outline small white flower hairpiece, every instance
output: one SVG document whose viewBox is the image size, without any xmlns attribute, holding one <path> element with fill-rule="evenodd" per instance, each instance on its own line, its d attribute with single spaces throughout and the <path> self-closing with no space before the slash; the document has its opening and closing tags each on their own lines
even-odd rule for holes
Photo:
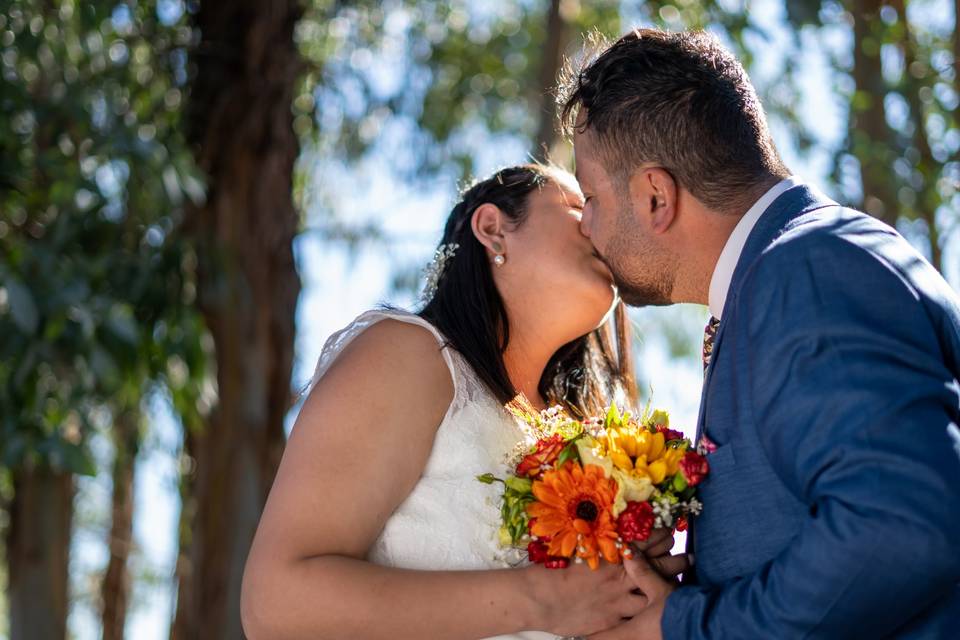
<svg viewBox="0 0 960 640">
<path fill-rule="evenodd" d="M 432 260 L 424 270 L 425 284 L 420 298 L 422 303 L 428 303 L 435 295 L 441 278 L 445 270 L 448 261 L 453 258 L 460 245 L 456 243 L 441 244 L 437 249 Z"/>
</svg>

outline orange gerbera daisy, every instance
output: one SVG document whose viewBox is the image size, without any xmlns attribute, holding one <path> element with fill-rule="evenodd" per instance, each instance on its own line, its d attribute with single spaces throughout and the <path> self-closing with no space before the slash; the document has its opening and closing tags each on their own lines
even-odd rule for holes
<svg viewBox="0 0 960 640">
<path fill-rule="evenodd" d="M 531 534 L 549 540 L 548 553 L 553 556 L 567 557 L 578 556 L 587 562 L 591 568 L 598 568 L 600 555 L 610 563 L 620 563 L 620 545 L 612 510 L 617 491 L 616 481 L 606 476 L 602 467 L 589 464 L 582 467 L 579 462 L 571 461 L 557 469 L 547 471 L 540 480 L 534 481 L 532 491 L 538 501 L 527 505 L 527 514 L 536 519 L 531 528 Z"/>
</svg>

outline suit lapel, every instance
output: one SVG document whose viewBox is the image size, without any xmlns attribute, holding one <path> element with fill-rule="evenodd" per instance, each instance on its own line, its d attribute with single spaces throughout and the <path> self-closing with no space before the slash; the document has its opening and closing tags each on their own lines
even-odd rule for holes
<svg viewBox="0 0 960 640">
<path fill-rule="evenodd" d="M 751 231 L 735 268 L 724 306 L 727 317 L 732 310 L 741 285 L 749 269 L 760 255 L 784 232 L 791 227 L 794 220 L 814 210 L 830 206 L 837 206 L 835 202 L 810 185 L 801 184 L 791 188 L 782 194 L 764 211 Z M 710 386 L 719 352 L 722 347 L 722 339 L 728 323 L 721 320 L 714 341 L 710 363 L 705 372 L 698 418 L 695 445 L 699 444 L 701 438 L 704 434 L 707 392 Z"/>
<path fill-rule="evenodd" d="M 781 194 L 763 213 L 751 231 L 734 271 L 724 308 L 726 317 L 730 317 L 743 282 L 750 268 L 763 252 L 768 247 L 800 217 L 817 209 L 837 204 L 811 186 L 800 184 Z M 705 430 L 708 391 L 713 378 L 728 322 L 721 320 L 714 342 L 710 364 L 706 370 L 702 388 L 695 445 L 699 445 Z M 695 551 L 697 534 L 696 519 L 690 520 L 686 548 L 687 552 Z M 684 584 L 697 583 L 695 568 L 684 576 Z"/>
</svg>

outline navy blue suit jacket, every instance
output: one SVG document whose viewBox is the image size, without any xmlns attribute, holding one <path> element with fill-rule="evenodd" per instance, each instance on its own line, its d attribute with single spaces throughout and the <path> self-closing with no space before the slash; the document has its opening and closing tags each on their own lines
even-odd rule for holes
<svg viewBox="0 0 960 640">
<path fill-rule="evenodd" d="M 960 433 L 955 426 L 960 420 L 960 302 L 943 278 L 895 231 L 870 216 L 837 205 L 811 187 L 802 184 L 785 192 L 768 208 L 750 234 L 733 276 L 704 386 L 698 430 L 719 446 L 708 458 L 712 472 L 700 487 L 704 509 L 692 532 L 698 583 L 679 588 L 667 600 L 662 626 L 664 638 L 960 638 Z"/>
</svg>

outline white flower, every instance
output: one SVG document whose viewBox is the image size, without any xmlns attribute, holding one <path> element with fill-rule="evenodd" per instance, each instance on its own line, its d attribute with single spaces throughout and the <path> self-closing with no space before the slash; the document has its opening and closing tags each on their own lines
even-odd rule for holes
<svg viewBox="0 0 960 640">
<path fill-rule="evenodd" d="M 688 502 L 684 504 L 684 507 L 687 512 L 693 515 L 699 515 L 702 511 L 703 505 L 695 498 L 691 498 Z"/>
<path fill-rule="evenodd" d="M 659 528 L 661 527 L 665 528 L 673 525 L 674 518 L 673 513 L 673 504 L 665 497 L 654 501 L 652 505 L 654 513 L 656 517 L 655 527 Z"/>
<path fill-rule="evenodd" d="M 443 275 L 447 262 L 452 259 L 460 245 L 452 242 L 451 244 L 443 244 L 438 247 L 431 262 L 424 271 L 425 281 L 425 285 L 421 297 L 421 302 L 428 303 L 433 298 L 436 293 L 440 280 Z"/>
</svg>

